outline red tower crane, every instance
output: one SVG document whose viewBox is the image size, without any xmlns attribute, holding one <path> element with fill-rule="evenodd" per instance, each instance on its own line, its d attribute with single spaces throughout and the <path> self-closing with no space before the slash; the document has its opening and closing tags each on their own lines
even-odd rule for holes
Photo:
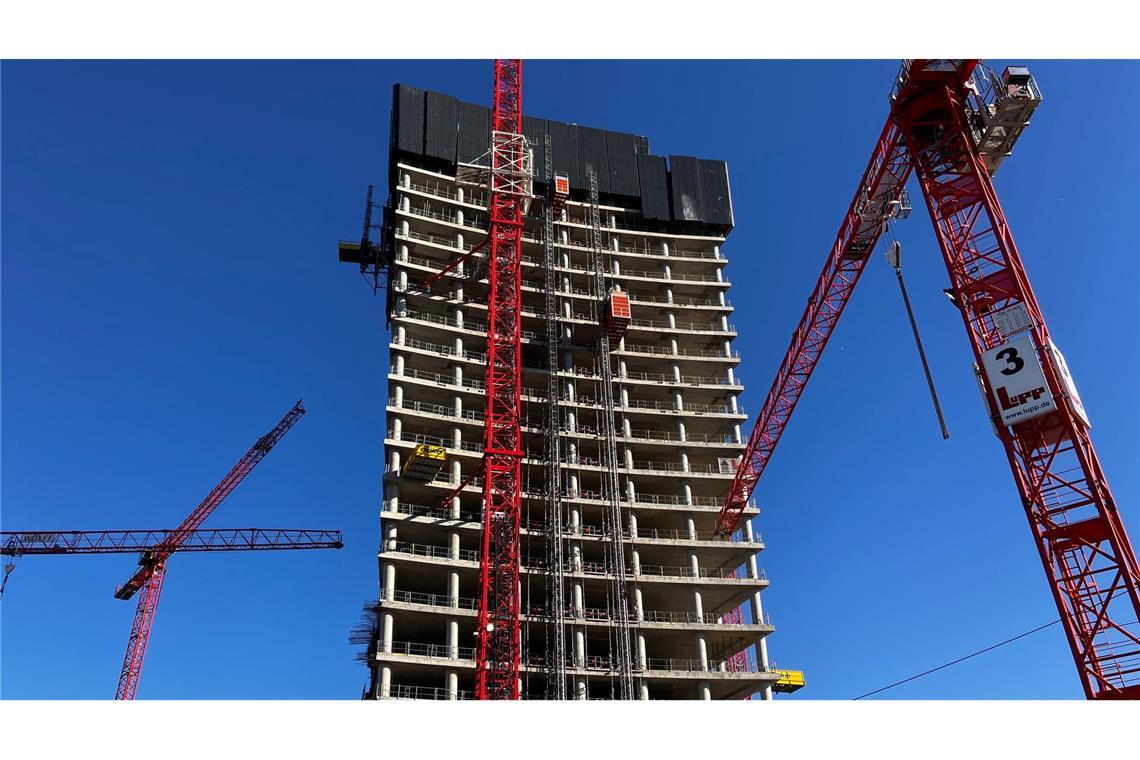
<svg viewBox="0 0 1140 760">
<path fill-rule="evenodd" d="M 492 116 L 488 206 L 490 219 L 487 248 L 488 309 L 485 429 L 482 485 L 484 509 L 481 551 L 475 695 L 477 699 L 519 699 L 520 639 L 519 547 L 522 449 L 520 425 L 521 387 L 521 236 L 532 193 L 532 151 L 522 133 L 522 60 L 495 60 Z"/>
<path fill-rule="evenodd" d="M 731 534 L 759 480 L 884 228 L 905 206 L 904 185 L 912 172 L 917 175 L 952 285 L 947 292 L 961 312 L 975 360 L 975 372 L 1031 528 L 1087 699 L 1140 698 L 1140 638 L 1125 627 L 1140 614 L 1140 570 L 1089 434 L 1089 422 L 1063 357 L 1054 345 L 990 178 L 1017 138 L 1041 97 L 1031 76 L 1021 67 L 1007 69 L 1001 80 L 976 60 L 921 59 L 905 62 L 893 89 L 889 116 L 758 418 L 718 521 L 718 533 Z"/>
<path fill-rule="evenodd" d="M 260 438 L 180 525 L 143 555 L 140 561 L 140 568 L 114 593 L 117 598 L 126 600 L 141 591 L 116 692 L 116 699 L 133 699 L 137 690 L 145 653 L 166 570 L 166 563 L 170 556 L 188 544 L 201 524 L 225 499 L 306 412 L 299 400 L 270 432 Z"/>
</svg>

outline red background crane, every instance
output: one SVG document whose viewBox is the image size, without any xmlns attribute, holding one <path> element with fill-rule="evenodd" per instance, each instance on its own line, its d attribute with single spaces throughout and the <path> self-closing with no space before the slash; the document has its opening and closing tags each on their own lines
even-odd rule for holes
<svg viewBox="0 0 1140 760">
<path fill-rule="evenodd" d="M 166 563 L 170 556 L 188 542 L 202 523 L 253 469 L 306 412 L 299 400 L 270 432 L 260 438 L 181 524 L 143 556 L 138 570 L 116 591 L 115 597 L 126 600 L 141 590 L 116 691 L 115 699 L 133 699 L 137 690 L 144 657 L 166 570 Z"/>
<path fill-rule="evenodd" d="M 976 373 L 1028 519 L 1087 698 L 1140 698 L 1140 638 L 1125 627 L 1140 614 L 1140 570 L 1091 440 L 1087 418 L 1063 358 L 1054 345 L 990 179 L 1041 98 L 1028 72 L 1007 70 L 1001 82 L 975 60 L 919 59 L 905 63 L 892 93 L 891 112 L 753 430 L 717 525 L 720 534 L 732 533 L 771 456 L 880 235 L 901 208 L 905 183 L 912 171 L 917 175 L 952 285 L 947 292 L 961 312 L 974 355 Z M 1023 388 L 1013 383 L 1022 374 L 1043 379 Z M 991 102 L 982 97 L 986 89 L 998 92 Z M 1028 402 L 1046 399 L 1028 412 Z"/>
</svg>

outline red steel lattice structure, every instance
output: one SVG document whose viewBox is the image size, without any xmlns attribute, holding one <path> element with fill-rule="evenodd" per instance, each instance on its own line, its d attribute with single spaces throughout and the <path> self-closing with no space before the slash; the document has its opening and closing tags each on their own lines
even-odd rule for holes
<svg viewBox="0 0 1140 760">
<path fill-rule="evenodd" d="M 530 198 L 530 152 L 522 132 L 521 89 L 522 66 L 520 60 L 495 60 L 489 183 L 488 310 L 485 429 L 482 488 L 484 514 L 481 551 L 475 695 L 477 699 L 519 699 L 520 640 L 519 547 L 522 448 L 520 427 L 521 359 L 520 355 L 521 235 Z"/>
<path fill-rule="evenodd" d="M 99 554 L 153 552 L 170 537 L 173 530 L 124 530 L 120 531 L 34 531 L 0 532 L 0 555 L 14 556 L 70 554 Z M 213 529 L 197 530 L 190 533 L 179 548 L 178 552 L 285 550 L 297 549 L 342 548 L 341 532 L 333 530 L 311 530 L 265 529 L 249 528 L 245 529 Z"/>
<path fill-rule="evenodd" d="M 983 354 L 1005 342 L 994 321 L 993 312 L 1020 304 L 1030 320 L 1029 333 L 1051 392 L 1057 401 L 1055 411 L 1006 427 L 991 393 L 984 394 L 1038 548 L 1087 699 L 1140 698 L 1140 638 L 1126 627 L 1140 614 L 1140 570 L 1086 426 L 1050 355 L 1051 338 L 969 123 L 970 99 L 978 96 L 971 77 L 979 61 L 916 60 L 906 64 L 893 92 L 891 113 L 841 231 L 762 410 L 720 518 L 718 531 L 731 531 L 765 467 L 877 239 L 878 231 L 869 228 L 860 236 L 860 220 L 880 230 L 890 216 L 889 202 L 898 201 L 909 170 L 917 174 L 971 345 L 980 381 Z"/>
<path fill-rule="evenodd" d="M 202 523 L 225 499 L 306 412 L 299 400 L 270 432 L 260 438 L 182 523 L 164 540 L 140 560 L 140 566 L 133 576 L 116 591 L 115 597 L 126 600 L 141 590 L 115 695 L 116 700 L 132 700 L 136 693 L 151 629 L 165 574 L 167 560 L 187 542 Z"/>
</svg>

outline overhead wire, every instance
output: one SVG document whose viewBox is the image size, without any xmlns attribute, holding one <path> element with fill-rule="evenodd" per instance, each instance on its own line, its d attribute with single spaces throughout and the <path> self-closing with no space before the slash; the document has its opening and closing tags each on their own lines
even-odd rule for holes
<svg viewBox="0 0 1140 760">
<path fill-rule="evenodd" d="M 964 656 L 937 666 L 917 674 L 852 698 L 852 701 L 857 701 L 894 688 L 966 661 L 1012 643 L 1060 623 L 1062 619 L 1058 618 L 1052 621 L 997 643 L 978 650 Z M 1140 621 L 1135 620 L 1123 625 L 1134 625 Z"/>
</svg>

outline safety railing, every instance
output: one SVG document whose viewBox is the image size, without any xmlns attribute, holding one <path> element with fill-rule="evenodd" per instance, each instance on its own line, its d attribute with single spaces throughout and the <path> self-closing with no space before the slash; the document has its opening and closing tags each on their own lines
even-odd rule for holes
<svg viewBox="0 0 1140 760">
<path fill-rule="evenodd" d="M 378 698 L 385 699 L 443 700 L 457 699 L 462 700 L 470 700 L 474 698 L 472 691 L 460 690 L 452 692 L 442 687 L 432 687 L 412 685 L 392 684 L 389 689 L 389 693 L 386 698 L 381 694 Z"/>
<path fill-rule="evenodd" d="M 388 601 L 421 605 L 426 606 L 474 610 L 478 608 L 478 600 L 473 597 L 452 597 L 445 595 L 399 590 L 395 590 L 389 600 L 382 590 L 378 601 Z"/>
<path fill-rule="evenodd" d="M 389 397 L 388 402 L 389 406 L 448 417 L 457 417 L 468 420 L 477 421 L 482 421 L 484 417 L 483 413 L 472 410 L 463 409 L 459 415 L 453 407 L 403 399 L 400 404 L 395 397 Z"/>
<path fill-rule="evenodd" d="M 465 359 L 469 359 L 477 362 L 486 363 L 486 353 L 465 350 L 461 352 L 457 352 L 453 346 L 449 346 L 431 343 L 415 339 L 406 338 L 404 342 L 393 344 L 394 348 L 406 347 L 436 353 L 442 356 L 460 356 Z"/>
<path fill-rule="evenodd" d="M 639 344 L 627 344 L 617 351 L 624 353 L 639 353 L 663 356 L 696 357 L 701 358 L 739 358 L 739 352 L 735 350 L 726 351 L 722 348 L 700 349 L 679 349 L 675 352 L 672 347 L 654 346 Z"/>
<path fill-rule="evenodd" d="M 454 553 L 449 547 L 409 543 L 409 542 L 396 541 L 386 543 L 387 551 L 425 557 L 445 559 L 454 559 L 466 561 L 478 561 L 478 551 L 461 549 Z"/>
<path fill-rule="evenodd" d="M 383 651 L 379 654 L 385 654 L 459 660 L 475 660 L 475 651 L 474 647 L 450 646 L 443 644 L 429 644 L 406 641 L 393 641 L 389 651 Z"/>
<path fill-rule="evenodd" d="M 449 509 L 442 507 L 421 505 L 397 500 L 394 505 L 389 502 L 385 502 L 385 511 L 412 516 L 421 516 L 445 520 L 454 519 L 477 522 L 481 520 L 481 516 L 473 512 L 460 512 L 458 517 L 454 517 Z"/>
</svg>

